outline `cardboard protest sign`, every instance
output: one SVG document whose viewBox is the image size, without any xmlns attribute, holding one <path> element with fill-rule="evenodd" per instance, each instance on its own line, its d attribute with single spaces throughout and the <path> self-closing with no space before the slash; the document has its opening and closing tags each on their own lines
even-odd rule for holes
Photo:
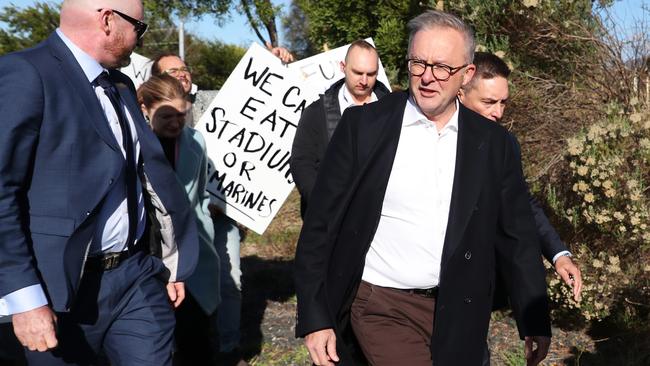
<svg viewBox="0 0 650 366">
<path fill-rule="evenodd" d="M 290 150 L 298 121 L 307 103 L 303 97 L 302 82 L 279 59 L 258 44 L 253 44 L 242 58 L 221 89 L 194 127 L 201 132 L 205 138 L 209 157 L 212 163 L 208 170 L 208 189 L 212 202 L 221 207 L 227 215 L 258 233 L 262 234 L 290 193 L 294 185 L 289 169 Z"/>
<path fill-rule="evenodd" d="M 318 95 L 324 92 L 335 82 L 344 77 L 340 67 L 340 62 L 344 61 L 349 45 L 346 45 L 305 59 L 294 62 L 288 65 L 290 69 L 295 70 L 299 77 L 304 83 L 304 95 L 309 105 L 312 102 L 318 99 Z M 377 81 L 381 81 L 390 91 L 390 85 L 380 58 Z M 374 46 L 373 38 L 367 38 L 366 40 Z"/>
<path fill-rule="evenodd" d="M 151 68 L 152 60 L 145 57 L 134 52 L 131 55 L 131 63 L 127 66 L 120 69 L 120 71 L 130 77 L 134 84 L 136 89 L 145 81 L 150 77 L 151 73 Z"/>
</svg>

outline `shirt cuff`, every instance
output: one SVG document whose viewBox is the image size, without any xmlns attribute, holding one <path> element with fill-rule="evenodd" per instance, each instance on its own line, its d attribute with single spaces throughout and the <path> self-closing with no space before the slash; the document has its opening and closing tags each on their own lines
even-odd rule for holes
<svg viewBox="0 0 650 366">
<path fill-rule="evenodd" d="M 565 250 L 564 251 L 558 252 L 553 258 L 552 262 L 553 262 L 554 265 L 558 259 L 563 256 L 573 257 L 572 256 L 572 255 L 569 251 Z"/>
<path fill-rule="evenodd" d="M 15 291 L 6 295 L 0 299 L 0 316 L 6 316 L 31 310 L 48 304 L 48 301 L 40 284 L 36 284 Z"/>
</svg>

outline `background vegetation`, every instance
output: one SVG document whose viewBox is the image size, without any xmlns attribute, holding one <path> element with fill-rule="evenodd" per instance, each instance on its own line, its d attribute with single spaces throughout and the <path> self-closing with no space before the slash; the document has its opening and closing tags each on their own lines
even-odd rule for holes
<svg viewBox="0 0 650 366">
<path fill-rule="evenodd" d="M 524 165 L 531 189 L 547 207 L 547 213 L 582 267 L 585 283 L 583 302 L 575 303 L 567 296 L 568 290 L 549 267 L 549 293 L 553 301 L 557 334 L 577 331 L 593 340 L 595 347 L 586 351 L 576 340 L 570 348 L 570 355 L 557 362 L 590 365 L 650 365 L 650 75 L 648 23 L 638 23 L 634 37 L 628 39 L 606 11 L 613 0 L 439 0 L 435 1 L 383 0 L 294 0 L 284 14 L 268 1 L 145 1 L 150 21 L 160 31 L 147 33 L 144 47 L 136 51 L 150 57 L 163 50 L 175 51 L 172 16 L 195 17 L 215 13 L 220 21 L 227 21 L 230 10 L 245 14 L 261 39 L 277 44 L 276 20 L 284 27 L 289 48 L 302 58 L 362 37 L 373 37 L 393 85 L 405 88 L 406 21 L 426 8 L 438 8 L 458 14 L 474 27 L 480 49 L 497 53 L 512 66 L 510 106 L 502 123 L 519 137 L 523 151 Z M 248 256 L 247 288 L 255 288 L 257 269 L 269 278 L 264 262 L 282 266 L 275 284 L 284 286 L 273 299 L 291 308 L 293 286 L 290 279 L 290 264 L 300 225 L 295 194 L 264 236 L 248 235 L 244 251 Z M 0 20 L 9 24 L 8 31 L 0 30 L 0 54 L 30 46 L 45 38 L 58 24 L 58 7 L 42 3 L 21 10 L 9 5 L 0 10 Z M 203 89 L 218 89 L 245 51 L 240 47 L 187 35 L 187 61 L 195 70 L 195 82 Z M 305 364 L 305 353 L 290 347 L 277 349 L 258 333 L 256 346 L 248 349 L 257 364 Z M 505 349 L 499 358 L 503 364 L 522 364 L 519 349 Z M 261 302 L 249 292 L 248 299 L 256 304 L 268 304 L 269 298 Z M 506 324 L 507 314 L 496 315 L 495 323 Z M 249 312 L 260 310 L 249 303 Z"/>
</svg>

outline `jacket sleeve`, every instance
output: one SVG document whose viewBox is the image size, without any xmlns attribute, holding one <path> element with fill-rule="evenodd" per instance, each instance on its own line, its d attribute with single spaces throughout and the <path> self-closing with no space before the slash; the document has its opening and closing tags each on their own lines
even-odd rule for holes
<svg viewBox="0 0 650 366">
<path fill-rule="evenodd" d="M 501 178 L 500 203 L 498 222 L 498 230 L 500 238 L 496 243 L 496 252 L 498 263 L 498 268 L 508 287 L 512 306 L 518 326 L 520 336 L 550 336 L 550 320 L 546 290 L 545 272 L 542 263 L 540 248 L 526 186 L 522 173 L 521 162 L 515 148 L 514 144 L 504 141 L 503 171 Z"/>
<path fill-rule="evenodd" d="M 315 183 L 319 167 L 321 157 L 319 155 L 319 145 L 322 138 L 319 134 L 318 128 L 319 114 L 319 100 L 308 107 L 302 115 L 299 121 L 292 147 L 290 168 L 292 176 L 301 197 L 301 213 L 304 217 L 304 211 L 308 205 L 309 199 Z"/>
<path fill-rule="evenodd" d="M 0 57 L 0 141 L 0 297 L 27 287 L 40 284 L 30 249 L 27 191 L 43 116 L 44 95 L 42 82 L 38 73 L 32 64 L 16 54 Z"/>
<path fill-rule="evenodd" d="M 554 256 L 563 251 L 568 251 L 567 247 L 561 240 L 558 234 L 553 227 L 544 212 L 538 200 L 532 195 L 526 186 L 529 201 L 533 214 L 540 242 L 542 253 L 549 263 L 553 264 L 553 260 Z M 517 159 L 521 160 L 521 148 L 516 138 L 512 134 L 508 134 L 513 144 L 515 154 Z"/>
<path fill-rule="evenodd" d="M 302 336 L 326 328 L 334 328 L 334 320 L 328 307 L 326 284 L 330 257 L 336 241 L 335 229 L 337 225 L 334 218 L 338 217 L 354 171 L 356 161 L 354 144 L 355 138 L 351 122 L 355 117 L 349 118 L 352 113 L 346 110 L 330 142 L 317 176 L 298 242 L 295 260 L 295 280 L 297 297 L 296 336 Z"/>
<path fill-rule="evenodd" d="M 558 234 L 551 224 L 548 218 L 545 214 L 538 200 L 528 191 L 530 205 L 533 212 L 541 247 L 541 250 L 543 255 L 549 263 L 553 264 L 553 259 L 558 253 L 569 250 L 561 240 Z"/>
<path fill-rule="evenodd" d="M 211 217 L 210 212 L 208 207 L 210 203 L 210 196 L 207 190 L 207 176 L 208 162 L 206 146 L 204 141 L 200 133 L 195 132 L 201 148 L 200 152 L 201 157 L 197 187 L 197 192 L 200 208 L 200 212 L 197 212 L 197 216 L 203 227 L 199 231 L 199 235 L 204 242 L 208 244 L 209 247 L 213 247 L 214 233 L 214 228 Z"/>
</svg>

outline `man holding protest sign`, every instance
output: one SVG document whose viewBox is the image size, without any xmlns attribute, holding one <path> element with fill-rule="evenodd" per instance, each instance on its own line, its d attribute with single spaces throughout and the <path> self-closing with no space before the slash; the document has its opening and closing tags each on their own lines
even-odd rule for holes
<svg viewBox="0 0 650 366">
<path fill-rule="evenodd" d="M 135 98 L 133 85 L 128 77 L 115 69 L 128 65 L 130 54 L 148 27 L 142 20 L 144 11 L 140 0 L 65 0 L 61 6 L 60 27 L 47 40 L 33 48 L 0 57 L 0 114 L 3 126 L 0 139 L 0 315 L 11 314 L 16 336 L 26 349 L 26 358 L 31 365 L 93 364 L 102 349 L 114 365 L 170 365 L 173 341 L 174 310 L 184 299 L 184 280 L 193 272 L 198 250 L 195 220 L 186 198 L 156 138 L 145 123 Z"/>
<path fill-rule="evenodd" d="M 329 141 L 335 129 L 344 110 L 351 106 L 373 102 L 389 93 L 387 87 L 377 80 L 379 67 L 377 50 L 365 40 L 357 40 L 349 46 L 344 60 L 340 65 L 345 77 L 336 82 L 317 100 L 307 107 L 302 115 L 294 138 L 291 157 L 291 172 L 301 197 L 301 214 L 304 215 L 316 177 L 320 163 L 324 156 Z"/>
<path fill-rule="evenodd" d="M 374 365 L 479 365 L 482 360 L 492 305 L 494 283 L 497 269 L 507 280 L 520 335 L 524 338 L 528 365 L 537 365 L 546 355 L 551 340 L 544 269 L 519 161 L 506 130 L 466 108 L 457 101 L 457 93 L 473 76 L 474 37 L 470 28 L 456 16 L 436 11 L 427 11 L 409 22 L 408 68 L 410 76 L 409 92 L 391 94 L 374 103 L 348 109 L 344 114 L 331 140 L 314 187 L 297 248 L 295 274 L 298 301 L 296 335 L 303 336 L 313 362 L 318 365 L 361 365 L 365 359 Z"/>
</svg>

